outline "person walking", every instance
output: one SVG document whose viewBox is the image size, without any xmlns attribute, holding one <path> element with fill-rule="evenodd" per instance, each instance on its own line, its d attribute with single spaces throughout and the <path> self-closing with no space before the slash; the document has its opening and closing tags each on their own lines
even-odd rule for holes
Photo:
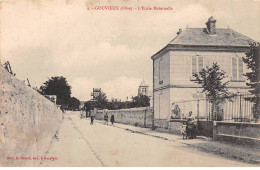
<svg viewBox="0 0 260 170">
<path fill-rule="evenodd" d="M 111 115 L 111 121 L 110 119 L 112 126 L 115 120 L 114 115 Z"/>
<path fill-rule="evenodd" d="M 107 126 L 108 124 L 108 117 L 107 112 L 104 117 L 105 123 Z"/>
<path fill-rule="evenodd" d="M 90 117 L 91 122 L 90 125 L 93 125 L 94 121 L 94 115 L 92 113 Z"/>
</svg>

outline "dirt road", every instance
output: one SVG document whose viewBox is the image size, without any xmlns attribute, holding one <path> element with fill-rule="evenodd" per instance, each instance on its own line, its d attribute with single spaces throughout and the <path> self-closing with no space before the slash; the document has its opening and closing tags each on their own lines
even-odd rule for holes
<svg viewBox="0 0 260 170">
<path fill-rule="evenodd" d="M 57 138 L 54 138 L 49 151 L 46 157 L 57 157 L 58 160 L 42 162 L 42 166 L 120 166 L 196 166 L 249 166 L 251 165 L 219 157 L 214 155 L 191 149 L 182 144 L 153 137 L 129 132 L 125 130 L 95 122 L 94 125 L 90 125 L 90 119 L 80 119 L 78 112 L 70 112 L 65 114 L 65 117 L 57 135 Z"/>
</svg>

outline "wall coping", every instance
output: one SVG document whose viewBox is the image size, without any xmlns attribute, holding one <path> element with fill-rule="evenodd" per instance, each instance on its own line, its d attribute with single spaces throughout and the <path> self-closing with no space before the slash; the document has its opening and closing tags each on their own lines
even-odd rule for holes
<svg viewBox="0 0 260 170">
<path fill-rule="evenodd" d="M 129 108 L 125 109 L 111 110 L 106 109 L 98 110 L 96 111 L 99 112 L 103 112 L 104 111 L 111 112 L 115 111 L 113 112 L 126 111 L 138 111 L 147 110 L 151 110 L 154 108 L 152 107 L 138 107 L 136 108 Z"/>
<path fill-rule="evenodd" d="M 253 140 L 260 141 L 260 138 L 255 138 L 243 136 L 232 135 L 226 134 L 215 134 L 218 136 L 223 136 L 237 138 L 245 139 L 249 140 Z"/>
<path fill-rule="evenodd" d="M 233 122 L 219 121 L 214 121 L 214 125 L 219 124 L 231 124 L 238 125 L 239 124 L 244 125 L 259 126 L 260 126 L 260 123 L 255 123 L 241 122 Z"/>
</svg>

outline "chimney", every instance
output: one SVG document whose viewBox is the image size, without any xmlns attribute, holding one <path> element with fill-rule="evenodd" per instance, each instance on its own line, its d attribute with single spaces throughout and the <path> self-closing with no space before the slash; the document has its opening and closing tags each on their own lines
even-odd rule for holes
<svg viewBox="0 0 260 170">
<path fill-rule="evenodd" d="M 211 16 L 206 23 L 207 27 L 207 32 L 211 35 L 215 35 L 216 33 L 216 25 L 215 24 L 216 20 Z"/>
</svg>

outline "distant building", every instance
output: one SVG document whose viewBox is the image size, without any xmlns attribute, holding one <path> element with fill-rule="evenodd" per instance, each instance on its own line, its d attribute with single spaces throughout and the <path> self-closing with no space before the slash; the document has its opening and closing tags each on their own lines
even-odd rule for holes
<svg viewBox="0 0 260 170">
<path fill-rule="evenodd" d="M 245 52 L 249 50 L 249 44 L 255 41 L 229 28 L 216 28 L 216 20 L 211 16 L 206 23 L 206 28 L 187 28 L 184 30 L 180 29 L 174 39 L 162 49 L 152 56 L 153 64 L 153 78 L 154 112 L 155 126 L 162 121 L 169 119 L 172 111 L 180 109 L 184 114 L 188 114 L 188 111 L 196 108 L 196 104 L 188 106 L 187 104 L 185 109 L 180 106 L 176 107 L 174 104 L 178 102 L 201 99 L 206 97 L 204 93 L 203 95 L 201 86 L 194 82 L 195 79 L 192 75 L 192 73 L 198 72 L 207 66 L 212 66 L 212 62 L 217 62 L 220 66 L 221 69 L 226 71 L 227 80 L 231 80 L 228 86 L 230 92 L 248 92 L 248 86 L 246 86 L 246 78 L 242 75 L 249 71 L 243 62 L 242 57 L 245 56 Z M 207 114 L 204 108 L 199 108 L 201 114 Z"/>
<path fill-rule="evenodd" d="M 152 91 L 149 91 L 149 85 L 143 80 L 139 86 L 138 91 L 138 96 L 143 95 L 145 95 L 149 97 L 150 99 L 150 106 L 151 108 L 153 103 L 153 99 L 152 95 L 153 95 Z"/>
<path fill-rule="evenodd" d="M 139 86 L 138 91 L 138 96 L 143 95 L 144 95 L 148 96 L 149 86 L 145 83 L 144 79 Z"/>
</svg>

